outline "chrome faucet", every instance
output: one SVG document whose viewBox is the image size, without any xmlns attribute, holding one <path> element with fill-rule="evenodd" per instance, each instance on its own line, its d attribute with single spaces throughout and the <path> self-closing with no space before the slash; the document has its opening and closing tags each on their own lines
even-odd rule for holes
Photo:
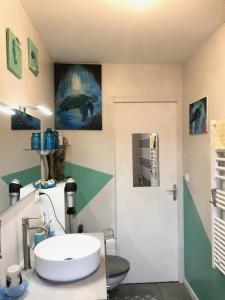
<svg viewBox="0 0 225 300">
<path fill-rule="evenodd" d="M 23 244 L 23 249 L 24 265 L 24 269 L 26 270 L 30 268 L 31 268 L 30 248 L 30 246 L 28 243 L 28 235 L 30 230 L 36 230 L 40 229 L 44 231 L 47 239 L 48 235 L 48 229 L 44 226 L 30 226 L 29 221 L 32 220 L 39 220 L 39 218 L 23 218 L 22 221 L 22 226 Z"/>
<path fill-rule="evenodd" d="M 1 244 L 1 223 L 2 221 L 0 219 L 0 260 L 2 257 Z"/>
</svg>

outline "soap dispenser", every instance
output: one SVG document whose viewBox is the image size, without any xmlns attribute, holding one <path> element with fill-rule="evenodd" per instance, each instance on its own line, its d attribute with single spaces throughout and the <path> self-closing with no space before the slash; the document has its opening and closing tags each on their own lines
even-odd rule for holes
<svg viewBox="0 0 225 300">
<path fill-rule="evenodd" d="M 35 246 L 42 241 L 45 240 L 46 236 L 46 235 L 43 229 L 40 228 L 39 230 L 38 228 L 34 235 L 34 244 Z M 43 226 L 44 223 L 41 217 L 41 215 L 37 222 L 37 226 L 39 227 Z"/>
</svg>

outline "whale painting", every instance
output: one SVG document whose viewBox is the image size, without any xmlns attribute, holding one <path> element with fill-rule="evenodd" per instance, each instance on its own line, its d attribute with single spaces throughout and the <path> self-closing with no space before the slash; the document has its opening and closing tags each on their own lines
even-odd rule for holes
<svg viewBox="0 0 225 300">
<path fill-rule="evenodd" d="M 72 129 L 83 130 L 102 130 L 102 112 L 101 69 L 101 65 L 81 64 L 55 64 L 54 67 L 55 91 L 55 128 L 59 130 L 68 130 Z"/>
</svg>

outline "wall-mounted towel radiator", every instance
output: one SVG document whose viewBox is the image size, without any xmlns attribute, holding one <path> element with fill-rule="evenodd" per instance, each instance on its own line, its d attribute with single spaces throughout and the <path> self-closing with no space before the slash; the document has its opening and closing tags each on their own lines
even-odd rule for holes
<svg viewBox="0 0 225 300">
<path fill-rule="evenodd" d="M 214 121 L 212 125 L 212 187 L 212 242 L 212 260 L 213 266 L 221 271 L 225 276 L 225 149 L 217 149 L 218 145 L 218 139 L 224 138 L 221 133 L 216 127 L 218 123 Z M 223 126 L 225 125 L 225 121 L 219 121 L 221 127 L 221 122 L 223 122 Z"/>
</svg>

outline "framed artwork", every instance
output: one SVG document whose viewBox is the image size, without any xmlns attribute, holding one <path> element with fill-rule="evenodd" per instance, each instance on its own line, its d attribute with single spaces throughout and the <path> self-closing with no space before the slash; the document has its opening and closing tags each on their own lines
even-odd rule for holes
<svg viewBox="0 0 225 300">
<path fill-rule="evenodd" d="M 208 114 L 207 97 L 205 97 L 189 105 L 189 133 L 192 134 L 203 134 L 208 132 Z"/>
<path fill-rule="evenodd" d="M 22 52 L 21 45 L 19 40 L 13 33 L 9 28 L 7 28 L 6 33 L 6 40 L 7 60 L 7 67 L 17 78 L 21 79 L 22 77 Z"/>
<path fill-rule="evenodd" d="M 31 71 L 35 76 L 38 76 L 39 72 L 38 59 L 38 50 L 30 38 L 28 38 L 28 62 L 29 68 Z"/>
<path fill-rule="evenodd" d="M 92 64 L 55 64 L 54 67 L 55 93 L 55 128 L 62 130 L 102 130 L 102 78 L 101 76 L 102 72 L 101 65 Z"/>
<path fill-rule="evenodd" d="M 41 124 L 40 119 L 39 119 L 28 114 L 19 110 L 16 110 L 15 108 L 15 115 L 12 115 L 11 118 L 11 129 L 14 130 L 40 130 Z"/>
</svg>

